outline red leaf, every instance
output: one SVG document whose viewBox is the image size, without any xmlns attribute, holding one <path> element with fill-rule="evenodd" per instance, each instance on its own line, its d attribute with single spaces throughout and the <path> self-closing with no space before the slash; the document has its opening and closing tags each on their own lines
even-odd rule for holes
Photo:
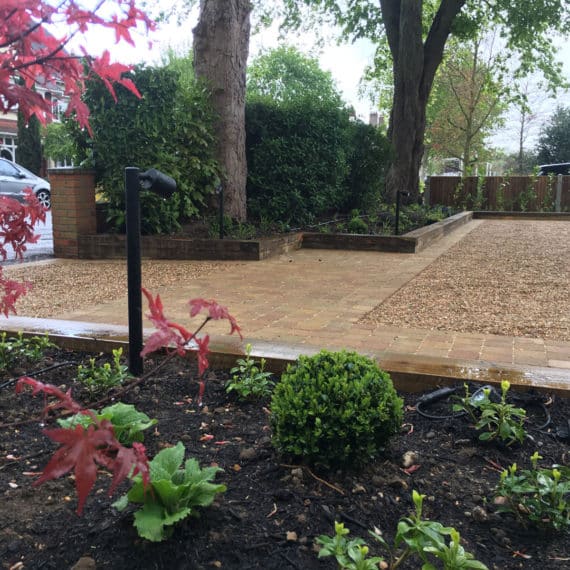
<svg viewBox="0 0 570 570">
<path fill-rule="evenodd" d="M 78 496 L 78 506 L 77 513 L 81 514 L 87 497 L 93 486 L 97 477 L 97 462 L 105 464 L 97 450 L 102 446 L 114 448 L 121 447 L 115 439 L 112 429 L 105 428 L 99 429 L 92 425 L 86 429 L 78 424 L 74 429 L 65 429 L 61 428 L 43 431 L 49 438 L 61 444 L 60 448 L 55 452 L 45 468 L 42 475 L 33 485 L 38 485 L 46 481 L 58 478 L 74 469 L 76 491 Z"/>
<path fill-rule="evenodd" d="M 203 310 L 207 310 L 209 318 L 214 320 L 227 319 L 230 323 L 231 329 L 230 334 L 237 332 L 242 339 L 241 330 L 237 323 L 236 319 L 230 315 L 227 308 L 219 304 L 213 300 L 208 300 L 201 298 L 197 298 L 189 300 L 190 310 L 190 316 L 193 317 L 200 313 Z"/>
</svg>

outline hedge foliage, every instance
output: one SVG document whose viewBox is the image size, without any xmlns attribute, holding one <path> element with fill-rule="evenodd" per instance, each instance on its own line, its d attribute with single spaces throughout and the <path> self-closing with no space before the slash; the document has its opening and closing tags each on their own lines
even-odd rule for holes
<svg viewBox="0 0 570 570">
<path fill-rule="evenodd" d="M 295 364 L 289 366 L 274 390 L 271 406 L 271 422 L 273 430 L 273 442 L 278 450 L 311 463 L 328 467 L 337 466 L 350 466 L 363 464 L 378 456 L 392 435 L 399 431 L 403 415 L 403 402 L 397 395 L 389 375 L 380 369 L 374 360 L 353 352 L 329 352 L 324 350 L 312 357 L 301 356 Z"/>
<path fill-rule="evenodd" d="M 129 74 L 142 95 L 141 100 L 122 87 L 117 86 L 117 101 L 115 102 L 102 82 L 95 80 L 89 83 L 85 98 L 91 112 L 93 163 L 100 188 L 109 201 L 109 210 L 115 226 L 120 230 L 124 224 L 124 169 L 128 166 L 135 166 L 145 170 L 152 167 L 162 171 L 176 180 L 179 192 L 166 201 L 148 192 L 141 194 L 142 233 L 170 233 L 179 229 L 179 221 L 196 213 L 213 191 L 218 174 L 218 166 L 213 157 L 214 142 L 212 113 L 209 107 L 206 89 L 190 76 L 191 62 L 188 57 L 186 65 L 167 65 L 163 67 L 150 67 L 138 66 Z M 85 147 L 85 134 L 74 131 L 79 145 Z"/>
</svg>

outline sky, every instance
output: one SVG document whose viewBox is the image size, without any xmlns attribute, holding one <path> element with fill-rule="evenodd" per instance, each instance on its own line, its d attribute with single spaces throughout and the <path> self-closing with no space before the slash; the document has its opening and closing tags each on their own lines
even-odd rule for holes
<svg viewBox="0 0 570 570">
<path fill-rule="evenodd" d="M 349 44 L 335 45 L 331 43 L 320 50 L 316 50 L 316 37 L 309 34 L 290 36 L 285 41 L 305 52 L 318 57 L 322 69 L 330 72 L 346 102 L 354 107 L 359 118 L 368 123 L 369 113 L 374 111 L 374 104 L 369 100 L 359 95 L 359 83 L 366 67 L 373 61 L 374 47 L 370 41 L 362 40 Z M 162 24 L 151 34 L 152 48 L 148 47 L 149 38 L 145 36 L 134 36 L 136 47 L 132 47 L 125 44 L 114 45 L 113 36 L 104 37 L 104 32 L 97 32 L 87 40 L 88 49 L 95 52 L 108 48 L 111 52 L 113 59 L 126 63 L 156 63 L 160 61 L 161 55 L 170 47 L 183 52 L 191 49 L 192 29 L 197 21 L 197 9 L 184 24 Z M 525 144 L 528 149 L 536 145 L 541 125 L 547 120 L 558 104 L 570 105 L 570 92 L 560 92 L 555 100 L 542 95 L 538 97 L 536 103 L 537 115 Z M 507 119 L 504 127 L 495 133 L 490 142 L 495 147 L 502 148 L 508 152 L 515 152 L 518 148 L 516 117 L 510 115 Z M 278 32 L 275 26 L 252 36 L 250 44 L 250 61 L 264 49 L 272 48 L 278 46 Z M 570 44 L 567 39 L 558 38 L 556 43 L 560 50 L 558 58 L 562 61 L 565 76 L 570 82 Z"/>
</svg>

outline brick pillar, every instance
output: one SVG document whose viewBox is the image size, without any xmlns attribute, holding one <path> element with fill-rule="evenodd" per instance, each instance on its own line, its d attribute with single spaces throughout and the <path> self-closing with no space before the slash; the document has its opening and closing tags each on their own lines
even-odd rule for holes
<svg viewBox="0 0 570 570">
<path fill-rule="evenodd" d="M 54 255 L 60 258 L 79 258 L 79 246 L 78 239 L 80 235 L 96 234 L 95 180 L 93 171 L 74 168 L 50 169 L 48 173 L 51 189 L 51 204 L 53 227 Z"/>
</svg>

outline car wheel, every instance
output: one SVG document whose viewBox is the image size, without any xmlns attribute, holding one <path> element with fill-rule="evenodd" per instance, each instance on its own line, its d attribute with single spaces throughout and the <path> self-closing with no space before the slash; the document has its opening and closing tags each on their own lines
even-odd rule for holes
<svg viewBox="0 0 570 570">
<path fill-rule="evenodd" d="M 51 195 L 49 191 L 45 189 L 40 189 L 36 194 L 36 196 L 41 205 L 45 207 L 46 209 L 50 209 L 51 205 Z"/>
</svg>

